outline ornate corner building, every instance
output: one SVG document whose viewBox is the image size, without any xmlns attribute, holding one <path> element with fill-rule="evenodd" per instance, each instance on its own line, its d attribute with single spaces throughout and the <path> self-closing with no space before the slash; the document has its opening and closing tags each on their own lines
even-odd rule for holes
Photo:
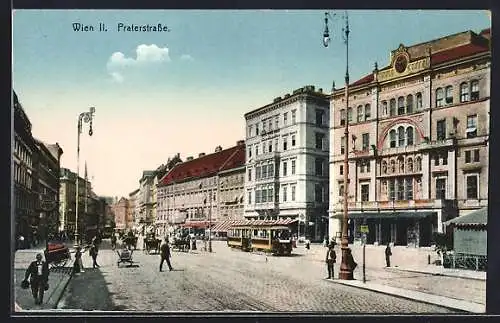
<svg viewBox="0 0 500 323">
<path fill-rule="evenodd" d="M 367 243 L 418 246 L 431 246 L 434 232 L 443 232 L 443 222 L 488 205 L 488 149 L 490 96 L 490 28 L 477 33 L 467 31 L 407 47 L 403 45 L 391 52 L 389 65 L 379 70 L 376 64 L 373 72 L 350 85 L 349 106 L 346 112 L 344 89 L 334 90 L 331 97 L 330 148 L 330 175 L 329 236 L 338 236 L 341 231 L 342 203 L 343 189 L 348 189 L 349 238 L 352 242 L 361 238 L 361 225 L 368 226 Z M 343 161 L 345 152 L 349 158 L 349 168 L 344 170 Z M 349 125 L 349 137 L 345 139 L 344 128 L 347 118 Z M 343 183 L 343 171 L 349 171 L 349 183 Z M 345 151 L 345 140 L 349 140 L 349 151 Z"/>
<path fill-rule="evenodd" d="M 328 96 L 320 89 L 316 92 L 313 86 L 306 86 L 276 99 L 271 103 L 245 114 L 247 158 L 245 186 L 245 217 L 249 219 L 276 219 L 287 218 L 299 221 L 298 234 L 307 236 L 314 240 L 321 240 L 326 231 L 328 202 L 328 160 L 329 108 Z"/>
</svg>

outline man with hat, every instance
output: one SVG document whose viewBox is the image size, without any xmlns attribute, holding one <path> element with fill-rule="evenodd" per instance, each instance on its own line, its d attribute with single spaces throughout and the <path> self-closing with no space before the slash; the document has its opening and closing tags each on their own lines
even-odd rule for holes
<svg viewBox="0 0 500 323">
<path fill-rule="evenodd" d="M 329 276 L 325 279 L 334 279 L 334 264 L 336 261 L 336 253 L 334 249 L 335 245 L 334 241 L 331 241 L 328 247 L 328 251 L 327 252 L 325 261 L 327 265 L 328 275 Z"/>
<path fill-rule="evenodd" d="M 36 260 L 31 263 L 26 271 L 24 281 L 28 281 L 28 277 L 30 279 L 30 283 L 33 296 L 35 300 L 35 304 L 42 304 L 45 289 L 48 288 L 48 282 L 49 270 L 47 262 L 42 260 L 42 254 L 38 253 L 36 256 Z"/>
</svg>

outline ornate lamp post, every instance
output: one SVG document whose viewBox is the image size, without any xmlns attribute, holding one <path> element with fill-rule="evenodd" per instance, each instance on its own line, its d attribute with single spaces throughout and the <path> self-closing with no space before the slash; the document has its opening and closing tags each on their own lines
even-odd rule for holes
<svg viewBox="0 0 500 323">
<path fill-rule="evenodd" d="M 341 240 L 342 260 L 339 273 L 339 278 L 343 280 L 353 280 L 353 268 L 350 259 L 351 255 L 351 251 L 348 245 L 348 178 L 349 169 L 348 166 L 348 156 L 349 130 L 348 126 L 349 122 L 348 112 L 349 102 L 349 48 L 348 44 L 350 31 L 349 28 L 349 24 L 347 12 L 342 17 L 345 23 L 345 25 L 342 30 L 344 34 L 343 39 L 346 46 L 346 63 L 345 86 L 345 96 L 346 108 L 344 134 L 345 141 L 344 143 L 345 147 L 344 152 L 344 184 L 342 234 Z M 323 46 L 328 47 L 330 40 L 328 25 L 328 17 L 334 18 L 327 12 L 325 12 L 325 27 L 323 35 Z"/>
<path fill-rule="evenodd" d="M 79 197 L 79 164 L 80 142 L 80 135 L 82 132 L 82 126 L 84 122 L 90 124 L 89 129 L 89 133 L 88 131 L 89 136 L 92 136 L 93 132 L 92 126 L 93 116 L 95 112 L 95 107 L 90 107 L 89 111 L 80 113 L 78 120 L 77 133 L 78 131 L 77 140 L 77 169 L 76 184 L 75 219 L 75 233 L 74 235 L 75 243 L 78 247 L 79 241 L 78 225 Z"/>
</svg>

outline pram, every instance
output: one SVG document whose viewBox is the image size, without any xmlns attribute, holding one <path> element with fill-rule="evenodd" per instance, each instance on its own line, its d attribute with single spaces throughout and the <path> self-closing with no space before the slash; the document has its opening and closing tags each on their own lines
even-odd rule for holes
<svg viewBox="0 0 500 323">
<path fill-rule="evenodd" d="M 117 265 L 119 268 L 120 264 L 121 263 L 129 263 L 129 267 L 133 265 L 134 262 L 133 262 L 132 258 L 133 250 L 130 250 L 125 248 L 120 251 L 117 250 L 117 253 L 119 258 L 117 262 Z"/>
</svg>

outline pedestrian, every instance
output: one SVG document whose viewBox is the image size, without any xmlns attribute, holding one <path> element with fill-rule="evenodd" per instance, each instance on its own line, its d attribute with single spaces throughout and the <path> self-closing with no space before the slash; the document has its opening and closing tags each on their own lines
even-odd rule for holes
<svg viewBox="0 0 500 323">
<path fill-rule="evenodd" d="M 391 266 L 390 263 L 390 257 L 392 256 L 392 252 L 390 247 L 390 243 L 388 243 L 385 249 L 385 253 L 386 267 L 390 267 Z"/>
<path fill-rule="evenodd" d="M 329 276 L 325 279 L 334 279 L 334 264 L 336 261 L 336 253 L 334 249 L 334 243 L 330 243 L 329 247 L 328 245 L 328 250 L 327 252 L 325 261 L 327 265 L 328 275 Z"/>
<path fill-rule="evenodd" d="M 97 263 L 97 260 L 98 250 L 97 246 L 95 242 L 93 242 L 89 250 L 89 254 L 90 254 L 93 260 L 93 268 L 100 267 Z"/>
<path fill-rule="evenodd" d="M 112 234 L 111 239 L 111 244 L 112 250 L 115 250 L 116 249 L 116 245 L 117 239 L 115 235 L 116 234 Z"/>
<path fill-rule="evenodd" d="M 44 293 L 48 288 L 48 280 L 49 272 L 48 263 L 42 260 L 42 254 L 38 253 L 36 256 L 36 260 L 30 263 L 30 264 L 26 271 L 25 275 L 24 282 L 28 282 L 29 277 L 29 283 L 31 286 L 32 294 L 36 304 L 43 304 L 43 299 Z"/>
<path fill-rule="evenodd" d="M 78 246 L 76 247 L 75 256 L 75 260 L 73 266 L 73 273 L 77 273 L 84 272 L 81 258 L 82 257 L 81 248 L 82 247 Z"/>
<path fill-rule="evenodd" d="M 168 243 L 168 240 L 165 240 L 161 246 L 160 249 L 161 262 L 160 263 L 160 267 L 159 269 L 161 273 L 162 271 L 163 263 L 165 260 L 171 272 L 173 269 L 170 262 L 171 253 L 170 251 L 170 247 Z"/>
<path fill-rule="evenodd" d="M 352 257 L 352 252 L 350 248 L 348 248 L 347 251 L 347 262 L 350 268 L 351 268 L 353 272 L 357 266 L 357 264 L 354 260 L 353 255 Z"/>
</svg>

